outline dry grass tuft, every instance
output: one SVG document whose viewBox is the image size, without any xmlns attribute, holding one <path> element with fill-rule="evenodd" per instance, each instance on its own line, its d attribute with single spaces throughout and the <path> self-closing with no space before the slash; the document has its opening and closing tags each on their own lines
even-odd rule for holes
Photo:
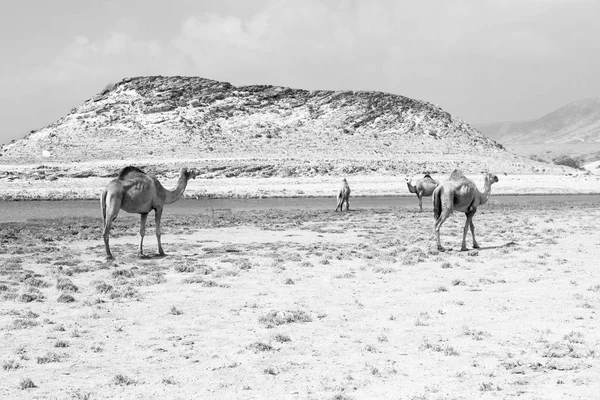
<svg viewBox="0 0 600 400">
<path fill-rule="evenodd" d="M 259 318 L 259 322 L 263 323 L 269 328 L 280 325 L 298 322 L 312 322 L 310 315 L 303 311 L 299 310 L 288 310 L 286 311 L 272 311 L 265 315 Z"/>
</svg>

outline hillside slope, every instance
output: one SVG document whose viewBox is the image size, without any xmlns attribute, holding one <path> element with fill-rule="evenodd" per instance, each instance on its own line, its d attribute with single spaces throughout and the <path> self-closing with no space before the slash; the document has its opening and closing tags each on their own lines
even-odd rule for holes
<svg viewBox="0 0 600 400">
<path fill-rule="evenodd" d="M 501 143 L 519 143 L 526 144 L 555 143 L 559 144 L 600 143 L 600 99 L 593 98 L 580 100 L 566 105 L 538 119 L 520 122 L 506 122 L 474 125 L 474 126 L 487 136 Z"/>
<path fill-rule="evenodd" d="M 577 101 L 566 105 L 538 119 L 520 122 L 507 122 L 473 125 L 488 137 L 504 145 L 508 150 L 523 156 L 534 156 L 541 159 L 551 160 L 563 155 L 567 155 L 578 158 L 585 162 L 600 160 L 600 98 L 592 98 Z"/>
<path fill-rule="evenodd" d="M 448 171 L 458 167 L 471 173 L 494 168 L 504 172 L 532 172 L 551 167 L 514 156 L 467 124 L 434 105 L 402 96 L 378 92 L 328 91 L 311 91 L 269 86 L 234 86 L 230 84 L 197 77 L 168 77 L 155 76 L 125 79 L 75 108 L 67 115 L 54 123 L 0 149 L 1 164 L 132 161 L 150 164 L 170 160 L 196 160 L 195 165 L 226 169 L 235 163 L 248 174 L 277 175 L 352 173 L 363 171 L 395 172 Z"/>
</svg>

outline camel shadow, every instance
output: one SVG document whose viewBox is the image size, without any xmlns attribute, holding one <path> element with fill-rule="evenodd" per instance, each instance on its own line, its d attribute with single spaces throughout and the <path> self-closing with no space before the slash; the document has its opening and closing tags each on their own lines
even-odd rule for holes
<svg viewBox="0 0 600 400">
<path fill-rule="evenodd" d="M 479 248 L 473 250 L 483 251 L 481 250 L 491 250 L 496 249 L 507 248 L 512 247 L 517 245 L 517 243 L 513 241 L 500 245 L 490 246 L 483 246 Z"/>
</svg>

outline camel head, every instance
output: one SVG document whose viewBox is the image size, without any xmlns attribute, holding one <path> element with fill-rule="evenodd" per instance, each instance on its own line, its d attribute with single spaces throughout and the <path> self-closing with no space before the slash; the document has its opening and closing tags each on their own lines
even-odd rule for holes
<svg viewBox="0 0 600 400">
<path fill-rule="evenodd" d="M 185 167 L 181 169 L 181 175 L 185 176 L 186 178 L 186 180 L 195 179 L 199 174 L 197 170 L 192 168 L 192 169 L 189 170 Z"/>
<path fill-rule="evenodd" d="M 489 173 L 488 172 L 485 176 L 485 181 L 490 183 L 490 185 L 499 181 L 498 177 L 496 175 Z"/>
</svg>

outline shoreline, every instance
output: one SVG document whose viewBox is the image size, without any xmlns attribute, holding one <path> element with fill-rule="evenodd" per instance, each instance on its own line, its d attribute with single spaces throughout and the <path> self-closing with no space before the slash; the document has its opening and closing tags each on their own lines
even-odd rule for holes
<svg viewBox="0 0 600 400">
<path fill-rule="evenodd" d="M 223 178 L 197 178 L 188 182 L 184 197 L 188 199 L 219 198 L 255 199 L 266 198 L 297 198 L 336 197 L 342 178 L 347 178 L 351 188 L 353 197 L 416 196 L 408 191 L 403 175 L 363 175 L 296 177 L 271 177 L 267 178 L 247 177 Z M 85 177 L 83 178 L 60 178 L 55 180 L 35 179 L 0 179 L 0 200 L 9 201 L 80 200 L 96 200 L 113 177 Z M 600 176 L 588 174 L 570 175 L 501 175 L 498 182 L 492 188 L 492 196 L 513 195 L 553 195 L 600 194 Z M 172 189 L 176 186 L 176 177 L 159 178 L 165 188 Z M 475 182 L 478 188 L 483 189 L 483 174 L 466 175 Z M 433 179 L 442 180 L 446 179 L 446 174 L 433 174 Z M 415 181 L 420 175 L 414 175 L 407 177 Z"/>
</svg>

